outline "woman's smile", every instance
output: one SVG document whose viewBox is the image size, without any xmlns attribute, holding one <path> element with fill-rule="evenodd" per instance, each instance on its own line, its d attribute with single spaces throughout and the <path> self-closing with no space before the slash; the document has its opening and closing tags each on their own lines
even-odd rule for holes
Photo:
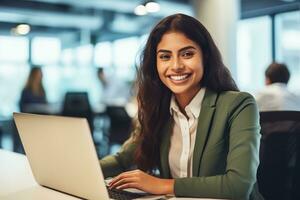
<svg viewBox="0 0 300 200">
<path fill-rule="evenodd" d="M 168 77 L 172 82 L 176 84 L 180 83 L 184 83 L 185 82 L 191 77 L 191 73 L 186 73 L 182 74 L 178 74 L 172 75 L 168 75 Z"/>
</svg>

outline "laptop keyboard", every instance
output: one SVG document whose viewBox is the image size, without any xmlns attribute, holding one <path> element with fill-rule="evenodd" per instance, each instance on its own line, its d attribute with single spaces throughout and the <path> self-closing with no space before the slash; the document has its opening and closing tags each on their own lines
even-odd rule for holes
<svg viewBox="0 0 300 200">
<path fill-rule="evenodd" d="M 143 197 L 147 195 L 146 194 L 134 193 L 122 190 L 112 189 L 110 189 L 108 188 L 109 197 L 112 199 L 123 200 L 130 200 Z"/>
</svg>

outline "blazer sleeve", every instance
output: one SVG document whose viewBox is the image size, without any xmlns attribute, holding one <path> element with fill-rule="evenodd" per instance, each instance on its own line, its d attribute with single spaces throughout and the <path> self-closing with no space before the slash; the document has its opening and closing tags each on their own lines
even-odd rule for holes
<svg viewBox="0 0 300 200">
<path fill-rule="evenodd" d="M 133 160 L 136 148 L 137 147 L 136 134 L 139 130 L 139 128 L 137 128 L 131 133 L 131 137 L 126 141 L 125 141 L 120 150 L 116 155 L 110 155 L 105 157 L 99 161 L 103 174 L 105 178 L 115 176 L 121 173 L 130 169 L 134 166 L 134 164 Z"/>
<path fill-rule="evenodd" d="M 212 176 L 185 178 L 181 178 L 175 179 L 174 191 L 176 196 L 203 197 L 234 199 L 248 199 L 256 181 L 256 173 L 259 161 L 259 148 L 260 134 L 259 115 L 256 103 L 253 97 L 246 93 L 239 93 L 231 104 L 227 112 L 227 117 L 223 120 L 227 120 L 228 126 L 228 130 L 224 130 L 229 132 L 229 146 L 226 161 L 226 169 L 224 174 Z"/>
</svg>

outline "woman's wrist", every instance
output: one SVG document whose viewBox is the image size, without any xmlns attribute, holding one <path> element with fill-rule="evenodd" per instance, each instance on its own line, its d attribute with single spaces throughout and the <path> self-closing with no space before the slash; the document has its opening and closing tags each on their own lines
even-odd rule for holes
<svg viewBox="0 0 300 200">
<path fill-rule="evenodd" d="M 175 179 L 162 179 L 163 181 L 163 187 L 161 188 L 164 188 L 162 193 L 165 194 L 174 194 L 174 189 Z"/>
</svg>

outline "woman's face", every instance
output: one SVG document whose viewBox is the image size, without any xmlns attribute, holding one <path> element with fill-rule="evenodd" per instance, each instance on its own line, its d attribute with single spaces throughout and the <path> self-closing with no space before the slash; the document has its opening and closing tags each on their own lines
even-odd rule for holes
<svg viewBox="0 0 300 200">
<path fill-rule="evenodd" d="M 157 68 L 159 76 L 162 82 L 177 96 L 188 98 L 192 98 L 199 91 L 200 87 L 199 83 L 203 76 L 203 59 L 202 52 L 199 46 L 193 41 L 189 39 L 183 34 L 179 32 L 166 32 L 163 36 L 157 47 L 156 54 L 157 52 Z"/>
</svg>

